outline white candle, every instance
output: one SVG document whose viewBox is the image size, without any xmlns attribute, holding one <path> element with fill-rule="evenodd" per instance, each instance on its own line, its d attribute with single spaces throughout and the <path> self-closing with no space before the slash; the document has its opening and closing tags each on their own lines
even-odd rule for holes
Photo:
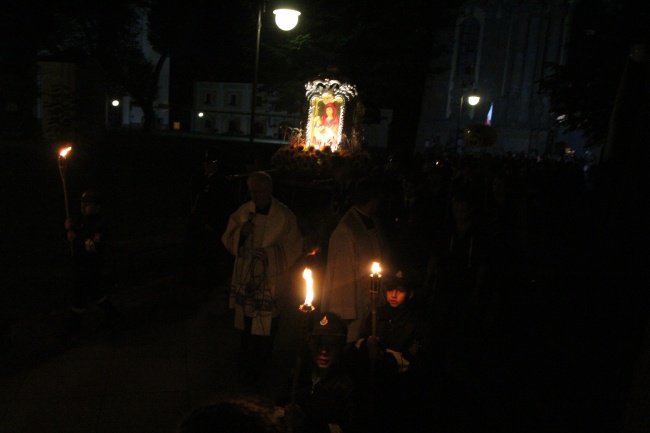
<svg viewBox="0 0 650 433">
<path fill-rule="evenodd" d="M 313 285 L 312 272 L 309 268 L 305 268 L 304 272 L 303 273 L 303 278 L 305 279 L 306 283 L 306 295 L 304 305 L 309 306 L 311 305 L 313 298 Z"/>
</svg>

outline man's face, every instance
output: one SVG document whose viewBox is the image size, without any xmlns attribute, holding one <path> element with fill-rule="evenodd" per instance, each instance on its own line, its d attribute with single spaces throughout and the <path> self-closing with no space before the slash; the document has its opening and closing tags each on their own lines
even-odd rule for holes
<svg viewBox="0 0 650 433">
<path fill-rule="evenodd" d="M 248 191 L 252 201 L 254 202 L 257 207 L 264 208 L 268 206 L 271 202 L 272 198 L 272 190 L 270 186 L 266 183 L 255 180 L 248 180 Z"/>
<path fill-rule="evenodd" d="M 326 369 L 330 367 L 335 363 L 338 362 L 342 349 L 341 338 L 337 337 L 320 335 L 318 336 L 312 336 L 309 341 L 309 346 L 313 361 L 319 369 Z"/>
<path fill-rule="evenodd" d="M 452 213 L 456 220 L 467 220 L 470 216 L 470 207 L 467 202 L 461 201 L 455 202 L 455 200 L 452 204 Z"/>
</svg>

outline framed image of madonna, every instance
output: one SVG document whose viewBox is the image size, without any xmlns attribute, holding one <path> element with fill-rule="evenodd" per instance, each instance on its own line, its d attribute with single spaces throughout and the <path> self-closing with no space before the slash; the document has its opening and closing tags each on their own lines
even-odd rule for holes
<svg viewBox="0 0 650 433">
<path fill-rule="evenodd" d="M 309 128 L 307 136 L 307 144 L 315 148 L 320 149 L 329 146 L 332 150 L 336 150 L 341 139 L 342 126 L 342 121 L 345 108 L 345 101 L 341 98 L 326 97 L 326 96 L 314 96 L 310 102 Z"/>
<path fill-rule="evenodd" d="M 343 135 L 346 104 L 356 96 L 356 89 L 353 85 L 335 80 L 325 79 L 323 80 L 315 80 L 306 84 L 307 96 L 309 103 L 309 111 L 306 132 L 306 146 L 321 149 L 329 147 L 331 151 L 338 151 Z"/>
</svg>

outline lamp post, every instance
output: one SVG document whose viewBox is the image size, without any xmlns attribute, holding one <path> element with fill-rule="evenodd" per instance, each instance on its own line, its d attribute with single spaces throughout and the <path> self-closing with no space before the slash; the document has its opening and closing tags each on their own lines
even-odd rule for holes
<svg viewBox="0 0 650 433">
<path fill-rule="evenodd" d="M 249 143 L 253 143 L 254 139 L 255 129 L 256 103 L 258 80 L 260 43 L 262 23 L 262 13 L 265 12 L 265 0 L 260 0 L 258 9 L 256 43 L 254 69 L 254 76 L 251 100 L 251 115 L 250 128 Z M 295 9 L 288 6 L 283 7 L 279 6 L 274 11 L 276 25 L 282 30 L 287 31 L 292 30 L 297 25 L 300 12 Z"/>
<path fill-rule="evenodd" d="M 458 150 L 458 144 L 460 137 L 460 122 L 462 115 L 462 111 L 465 95 L 465 91 L 463 88 L 463 92 L 461 95 L 458 114 L 457 121 L 456 137 L 454 149 L 456 154 Z M 480 100 L 480 96 L 476 95 L 476 90 L 469 94 L 467 98 L 468 102 L 472 107 L 478 104 Z"/>
</svg>

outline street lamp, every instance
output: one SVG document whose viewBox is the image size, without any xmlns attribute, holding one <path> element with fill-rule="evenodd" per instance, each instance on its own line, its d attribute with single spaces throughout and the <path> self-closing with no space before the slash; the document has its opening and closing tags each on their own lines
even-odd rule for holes
<svg viewBox="0 0 650 433">
<path fill-rule="evenodd" d="M 461 95 L 458 114 L 457 121 L 456 139 L 455 144 L 455 148 L 456 154 L 458 149 L 458 144 L 460 137 L 460 120 L 462 115 L 462 111 L 465 95 L 465 91 L 464 89 Z M 473 106 L 477 105 L 480 101 L 480 96 L 476 95 L 476 90 L 475 90 L 467 96 L 467 100 L 470 105 Z"/>
<path fill-rule="evenodd" d="M 259 62 L 260 42 L 262 23 L 262 13 L 265 12 L 266 0 L 260 0 L 259 3 L 257 23 L 256 49 L 255 52 L 254 77 L 251 102 L 251 115 L 250 128 L 249 143 L 254 143 L 255 125 L 256 103 L 258 80 Z M 292 30 L 297 25 L 299 16 L 301 13 L 294 8 L 287 5 L 283 7 L 278 5 L 274 12 L 276 25 L 282 30 L 287 31 Z"/>
</svg>

